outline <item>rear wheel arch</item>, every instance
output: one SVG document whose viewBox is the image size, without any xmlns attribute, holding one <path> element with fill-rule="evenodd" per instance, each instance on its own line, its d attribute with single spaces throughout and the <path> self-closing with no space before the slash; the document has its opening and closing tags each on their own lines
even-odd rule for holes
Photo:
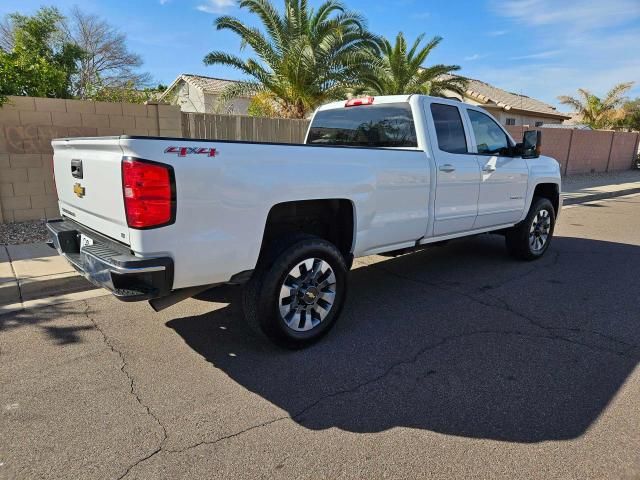
<svg viewBox="0 0 640 480">
<path fill-rule="evenodd" d="M 285 248 L 291 243 L 305 236 L 312 236 L 321 238 L 334 244 L 342 254 L 348 265 L 352 262 L 355 243 L 356 212 L 354 203 L 348 199 L 334 198 L 336 199 L 324 199 L 289 201 L 276 204 L 269 211 L 266 220 L 261 245 L 259 259 L 264 260 L 268 257 L 273 257 L 281 252 L 273 250 L 281 250 Z"/>
</svg>

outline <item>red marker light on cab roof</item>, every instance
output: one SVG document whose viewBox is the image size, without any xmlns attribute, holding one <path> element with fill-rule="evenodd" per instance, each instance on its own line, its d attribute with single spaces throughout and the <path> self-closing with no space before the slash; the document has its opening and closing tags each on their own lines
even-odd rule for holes
<svg viewBox="0 0 640 480">
<path fill-rule="evenodd" d="M 351 99 L 346 102 L 345 107 L 351 107 L 358 106 L 371 105 L 374 103 L 375 97 L 369 96 L 368 97 L 358 98 Z"/>
</svg>

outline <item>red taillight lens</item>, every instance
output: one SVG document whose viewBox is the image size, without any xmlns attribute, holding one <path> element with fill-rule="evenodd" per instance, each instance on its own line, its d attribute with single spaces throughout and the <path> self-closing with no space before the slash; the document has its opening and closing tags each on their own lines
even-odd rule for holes
<svg viewBox="0 0 640 480">
<path fill-rule="evenodd" d="M 357 106 L 372 105 L 374 102 L 375 98 L 370 96 L 368 97 L 360 98 L 356 98 L 349 100 L 346 102 L 345 107 L 352 107 Z"/>
<path fill-rule="evenodd" d="M 157 227 L 172 223 L 175 219 L 175 185 L 172 167 L 152 162 L 135 159 L 124 159 L 122 163 L 122 176 L 124 201 L 128 227 L 142 229 Z"/>
</svg>

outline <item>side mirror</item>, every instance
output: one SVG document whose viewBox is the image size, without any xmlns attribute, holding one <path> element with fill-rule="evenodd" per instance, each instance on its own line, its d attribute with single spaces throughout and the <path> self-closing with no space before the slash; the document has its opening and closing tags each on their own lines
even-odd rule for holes
<svg viewBox="0 0 640 480">
<path fill-rule="evenodd" d="M 522 150 L 522 158 L 539 158 L 541 151 L 542 139 L 541 141 L 542 133 L 536 130 L 532 130 L 530 131 L 525 131 L 523 137 Z"/>
</svg>

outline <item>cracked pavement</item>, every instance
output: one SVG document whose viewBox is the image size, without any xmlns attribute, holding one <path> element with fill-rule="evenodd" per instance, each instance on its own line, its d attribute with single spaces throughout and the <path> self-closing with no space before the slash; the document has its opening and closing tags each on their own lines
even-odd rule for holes
<svg viewBox="0 0 640 480">
<path fill-rule="evenodd" d="M 220 288 L 155 315 L 146 304 L 123 304 L 108 296 L 0 317 L 0 478 L 139 479 L 178 478 L 640 478 L 640 296 L 640 195 L 564 209 L 549 255 L 537 263 L 521 263 L 507 258 L 501 237 L 485 235 L 393 259 L 375 256 L 357 260 L 352 274 L 349 300 L 339 324 L 323 342 L 303 352 L 281 351 L 250 334 L 241 319 L 237 288 Z"/>
</svg>

